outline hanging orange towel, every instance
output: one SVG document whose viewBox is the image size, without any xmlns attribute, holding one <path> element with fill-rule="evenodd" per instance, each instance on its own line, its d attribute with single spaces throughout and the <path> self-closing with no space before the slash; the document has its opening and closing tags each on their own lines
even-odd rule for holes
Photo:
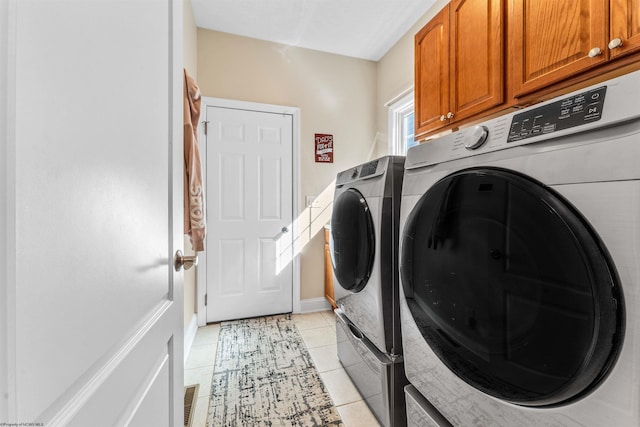
<svg viewBox="0 0 640 427">
<path fill-rule="evenodd" d="M 197 132 L 200 114 L 201 98 L 199 87 L 185 69 L 184 74 L 184 233 L 189 235 L 194 251 L 204 251 L 204 241 L 206 233 L 203 184 Z"/>
</svg>

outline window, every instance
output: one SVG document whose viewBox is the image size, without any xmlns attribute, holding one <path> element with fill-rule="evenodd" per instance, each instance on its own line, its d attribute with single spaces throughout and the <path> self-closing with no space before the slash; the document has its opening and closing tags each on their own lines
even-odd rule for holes
<svg viewBox="0 0 640 427">
<path fill-rule="evenodd" d="M 418 144 L 414 139 L 414 93 L 412 89 L 410 92 L 387 104 L 389 108 L 389 154 L 396 155 L 406 155 L 408 148 Z"/>
</svg>

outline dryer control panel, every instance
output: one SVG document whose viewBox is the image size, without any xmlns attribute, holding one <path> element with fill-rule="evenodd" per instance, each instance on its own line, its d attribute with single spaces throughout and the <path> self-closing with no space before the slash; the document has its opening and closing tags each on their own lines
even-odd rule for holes
<svg viewBox="0 0 640 427">
<path fill-rule="evenodd" d="M 604 86 L 570 96 L 540 107 L 531 109 L 513 116 L 507 141 L 509 143 L 520 140 L 554 132 L 597 121 L 602 117 L 602 111 L 607 87 Z"/>
<path fill-rule="evenodd" d="M 506 114 L 433 140 L 428 143 L 416 145 L 408 150 L 405 165 L 406 170 L 416 169 L 449 161 L 525 146 L 531 147 L 540 142 L 546 142 L 635 120 L 640 120 L 640 71 L 636 71 L 605 82 L 531 106 L 519 111 Z"/>
</svg>

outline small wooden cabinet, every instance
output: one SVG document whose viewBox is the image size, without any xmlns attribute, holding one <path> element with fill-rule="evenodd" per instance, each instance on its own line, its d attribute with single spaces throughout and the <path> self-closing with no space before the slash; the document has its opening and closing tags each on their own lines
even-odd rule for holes
<svg viewBox="0 0 640 427">
<path fill-rule="evenodd" d="M 615 39 L 620 39 L 622 44 L 610 50 L 611 59 L 623 56 L 630 53 L 640 51 L 640 0 L 610 0 L 610 15 L 609 42 L 613 48 L 617 44 Z"/>
<path fill-rule="evenodd" d="M 333 280 L 333 272 L 332 268 L 330 248 L 329 243 L 330 235 L 330 230 L 325 227 L 324 232 L 325 237 L 324 252 L 324 262 L 325 266 L 324 273 L 325 276 L 324 281 L 324 289 L 325 297 L 330 303 L 333 309 L 337 308 L 334 299 Z"/>
<path fill-rule="evenodd" d="M 509 30 L 512 55 L 512 77 L 514 96 L 519 97 L 571 78 L 595 67 L 601 66 L 611 60 L 640 50 L 640 0 L 581 0 L 569 1 L 547 0 L 511 0 L 512 7 L 509 19 Z"/>
<path fill-rule="evenodd" d="M 505 9 L 503 0 L 454 0 L 441 11 L 415 35 L 415 138 L 419 139 L 424 135 L 497 106 L 504 102 L 504 19 Z"/>
<path fill-rule="evenodd" d="M 607 55 L 602 50 L 598 55 L 594 49 L 606 49 L 605 25 L 607 21 L 605 1 L 599 0 L 575 0 L 569 1 L 547 0 L 512 0 L 512 9 L 510 19 L 510 32 L 512 44 L 512 77 L 514 96 L 520 96 L 545 87 L 607 61 Z"/>
<path fill-rule="evenodd" d="M 446 124 L 441 120 L 441 116 L 449 111 L 449 62 L 448 58 L 449 38 L 449 7 L 447 6 L 418 32 L 415 37 L 415 88 L 414 115 L 415 137 L 417 139 L 424 134 L 442 127 Z"/>
</svg>

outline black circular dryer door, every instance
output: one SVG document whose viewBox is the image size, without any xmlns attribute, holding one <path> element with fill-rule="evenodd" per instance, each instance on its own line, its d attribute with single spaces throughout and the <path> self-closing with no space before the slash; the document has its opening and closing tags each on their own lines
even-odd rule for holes
<svg viewBox="0 0 640 427">
<path fill-rule="evenodd" d="M 588 223 L 569 202 L 555 192 L 530 178 L 507 170 L 490 168 L 474 168 L 457 172 L 439 181 L 424 194 L 410 214 L 402 238 L 401 273 L 403 288 L 410 311 L 429 346 L 447 367 L 467 383 L 492 396 L 524 406 L 543 406 L 563 404 L 585 395 L 604 378 L 613 364 L 621 347 L 623 332 L 623 304 L 621 291 L 613 265 L 601 241 Z"/>
<path fill-rule="evenodd" d="M 373 222 L 370 211 L 365 199 L 360 192 L 355 189 L 351 188 L 341 194 L 334 202 L 331 221 L 331 258 L 334 272 L 339 285 L 344 289 L 354 292 L 359 292 L 365 287 L 369 279 L 373 265 L 375 250 L 375 239 Z"/>
</svg>

